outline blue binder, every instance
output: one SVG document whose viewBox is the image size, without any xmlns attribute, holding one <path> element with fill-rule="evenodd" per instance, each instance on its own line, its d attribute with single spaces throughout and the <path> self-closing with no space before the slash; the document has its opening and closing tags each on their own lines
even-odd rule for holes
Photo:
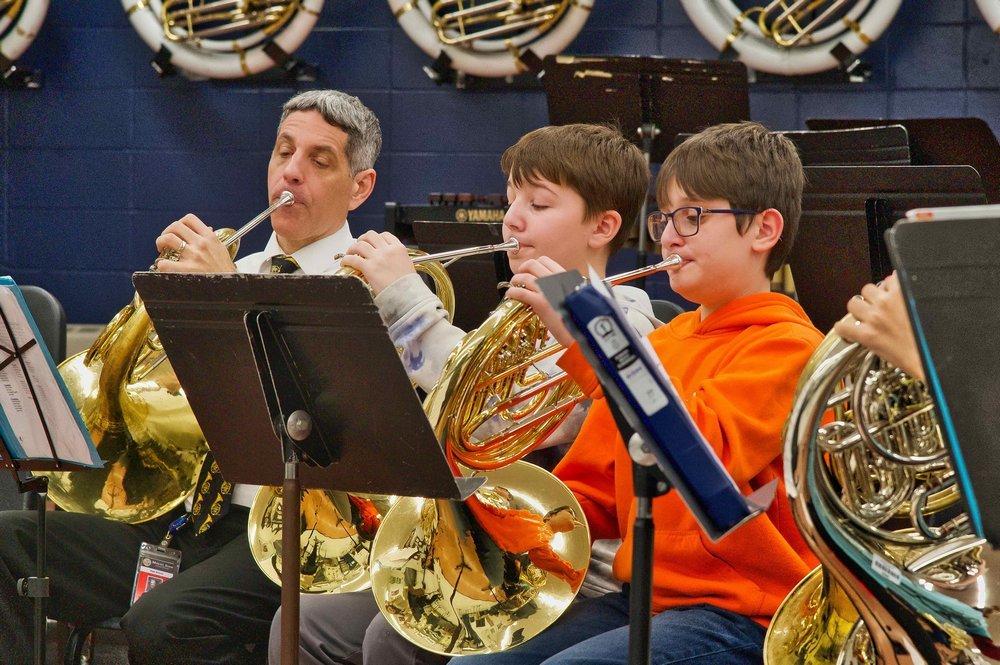
<svg viewBox="0 0 1000 665">
<path fill-rule="evenodd" d="M 34 470 L 69 470 L 79 468 L 100 468 L 103 463 L 67 388 L 45 345 L 17 284 L 8 276 L 0 276 L 0 388 L 6 398 L 0 401 L 0 468 L 22 468 Z"/>
<path fill-rule="evenodd" d="M 585 286 L 579 273 L 572 272 L 538 280 L 543 292 L 552 304 L 563 312 L 565 321 L 597 375 L 607 397 L 615 402 L 629 424 L 648 446 L 663 473 L 678 492 L 705 532 L 714 542 L 767 509 L 776 494 L 777 479 L 745 498 L 689 415 L 658 359 L 647 344 L 634 331 L 612 295 L 600 281 L 595 279 Z"/>
</svg>

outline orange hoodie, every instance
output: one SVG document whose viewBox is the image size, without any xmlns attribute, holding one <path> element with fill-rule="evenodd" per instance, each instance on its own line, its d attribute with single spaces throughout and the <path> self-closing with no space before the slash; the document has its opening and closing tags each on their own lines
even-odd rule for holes
<svg viewBox="0 0 1000 665">
<path fill-rule="evenodd" d="M 653 500 L 655 543 L 652 600 L 654 613 L 674 607 L 706 603 L 744 615 L 766 626 L 786 594 L 818 563 L 795 526 L 784 488 L 781 430 L 791 408 L 797 378 L 822 337 L 797 303 L 781 294 L 765 293 L 742 297 L 720 308 L 702 322 L 698 311 L 680 315 L 648 336 L 693 419 L 745 496 L 777 477 L 779 484 L 777 497 L 769 510 L 713 544 L 675 491 Z M 553 472 L 575 492 L 586 514 L 594 538 L 623 538 L 624 542 L 614 560 L 614 575 L 625 582 L 631 579 L 632 531 L 635 514 L 631 461 L 593 373 L 576 344 L 564 354 L 559 363 L 595 401 L 571 449 Z"/>
</svg>

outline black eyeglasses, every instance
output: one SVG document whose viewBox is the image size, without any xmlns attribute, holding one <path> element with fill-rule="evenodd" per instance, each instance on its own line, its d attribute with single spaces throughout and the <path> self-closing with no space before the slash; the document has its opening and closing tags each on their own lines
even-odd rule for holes
<svg viewBox="0 0 1000 665">
<path fill-rule="evenodd" d="M 668 223 L 672 223 L 677 234 L 682 237 L 690 237 L 698 233 L 703 213 L 726 213 L 755 215 L 761 211 L 738 209 L 706 209 L 699 206 L 687 206 L 678 208 L 671 212 L 655 211 L 647 216 L 647 225 L 650 236 L 654 242 L 659 242 Z"/>
</svg>

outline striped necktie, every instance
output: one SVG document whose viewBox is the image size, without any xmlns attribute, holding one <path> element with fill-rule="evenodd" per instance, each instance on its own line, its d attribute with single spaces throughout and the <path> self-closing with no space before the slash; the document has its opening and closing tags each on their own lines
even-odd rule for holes
<svg viewBox="0 0 1000 665">
<path fill-rule="evenodd" d="M 275 274 L 287 274 L 292 273 L 299 269 L 299 265 L 293 257 L 286 255 L 276 255 L 270 259 L 270 273 Z"/>
</svg>

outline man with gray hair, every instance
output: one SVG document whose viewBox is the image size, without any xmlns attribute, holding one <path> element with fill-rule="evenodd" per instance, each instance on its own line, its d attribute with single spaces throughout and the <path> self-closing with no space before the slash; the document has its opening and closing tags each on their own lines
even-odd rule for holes
<svg viewBox="0 0 1000 665">
<path fill-rule="evenodd" d="M 191 498 L 166 516 L 140 524 L 128 524 L 90 515 L 53 511 L 46 519 L 49 543 L 48 572 L 51 582 L 47 616 L 79 625 L 89 625 L 119 616 L 129 647 L 130 665 L 258 664 L 266 662 L 269 625 L 280 603 L 280 589 L 261 572 L 251 554 L 247 537 L 248 512 L 257 488 L 226 483 L 209 453 Z M 376 178 L 374 163 L 382 146 L 379 121 L 359 99 L 333 89 L 302 92 L 285 103 L 268 168 L 268 200 L 274 203 L 286 189 L 294 195 L 294 203 L 278 208 L 271 216 L 273 232 L 264 250 L 233 262 L 213 230 L 191 213 L 170 224 L 156 240 L 157 251 L 173 250 L 156 264 L 161 272 L 260 272 L 328 274 L 340 267 L 338 257 L 354 241 L 346 217 L 370 197 Z M 34 511 L 0 511 L 0 661 L 25 664 L 32 661 L 32 602 L 15 591 L 16 580 L 34 574 L 36 528 Z M 172 578 L 147 590 L 132 605 L 133 587 L 141 543 L 160 543 L 170 530 L 170 546 L 182 553 L 179 571 Z"/>
</svg>

